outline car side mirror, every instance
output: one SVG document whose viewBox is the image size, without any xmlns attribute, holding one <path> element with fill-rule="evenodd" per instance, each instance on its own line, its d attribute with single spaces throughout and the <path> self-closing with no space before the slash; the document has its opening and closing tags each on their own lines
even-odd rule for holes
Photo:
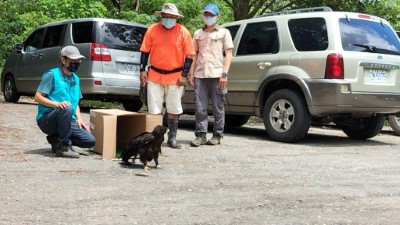
<svg viewBox="0 0 400 225">
<path fill-rule="evenodd" d="M 23 49 L 23 44 L 17 43 L 16 45 L 15 43 L 15 48 L 18 53 L 21 53 Z"/>
</svg>

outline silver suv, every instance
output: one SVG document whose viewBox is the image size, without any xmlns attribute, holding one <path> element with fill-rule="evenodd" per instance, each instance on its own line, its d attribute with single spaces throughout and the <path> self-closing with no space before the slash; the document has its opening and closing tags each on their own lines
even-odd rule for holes
<svg viewBox="0 0 400 225">
<path fill-rule="evenodd" d="M 269 137 L 274 140 L 284 142 L 295 142 L 304 138 L 312 124 L 324 124 L 333 122 L 343 130 L 351 139 L 366 139 L 376 136 L 384 126 L 385 114 L 395 114 L 400 112 L 400 43 L 396 33 L 385 19 L 366 14 L 346 12 L 334 12 L 325 6 L 318 8 L 300 9 L 270 14 L 246 20 L 238 21 L 222 25 L 230 30 L 235 44 L 233 60 L 229 73 L 228 88 L 229 92 L 226 96 L 226 124 L 232 126 L 240 126 L 246 123 L 250 116 L 257 116 L 262 118 Z M 193 90 L 188 88 L 184 97 L 185 112 L 190 113 L 194 111 Z"/>
<path fill-rule="evenodd" d="M 75 45 L 86 58 L 81 64 L 77 73 L 81 79 L 81 86 L 83 97 L 89 99 L 109 100 L 122 102 L 127 110 L 138 111 L 142 106 L 139 93 L 140 85 L 139 72 L 140 54 L 139 49 L 147 27 L 141 24 L 118 20 L 95 18 L 87 18 L 83 19 L 74 19 L 46 24 L 39 27 L 32 32 L 22 44 L 16 44 L 15 50 L 7 60 L 4 66 L 1 78 L 1 86 L 6 102 L 17 102 L 21 95 L 31 95 L 35 93 L 43 73 L 59 64 L 59 56 L 61 48 L 66 45 Z"/>
</svg>

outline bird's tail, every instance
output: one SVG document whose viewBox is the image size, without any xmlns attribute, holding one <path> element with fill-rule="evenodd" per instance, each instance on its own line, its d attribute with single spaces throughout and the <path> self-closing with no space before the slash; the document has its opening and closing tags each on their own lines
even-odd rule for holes
<svg viewBox="0 0 400 225">
<path fill-rule="evenodd" d="M 127 163 L 130 157 L 128 153 L 129 153 L 129 147 L 127 147 L 129 146 L 125 147 L 123 151 L 122 151 L 120 156 L 119 159 L 123 159 L 121 160 L 125 163 Z"/>
</svg>

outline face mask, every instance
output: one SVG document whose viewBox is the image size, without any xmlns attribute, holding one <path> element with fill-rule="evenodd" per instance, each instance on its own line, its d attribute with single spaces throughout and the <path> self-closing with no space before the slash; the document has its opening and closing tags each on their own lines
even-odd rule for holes
<svg viewBox="0 0 400 225">
<path fill-rule="evenodd" d="M 72 72 L 76 72 L 78 70 L 80 63 L 78 62 L 69 62 L 69 66 L 67 67 L 66 67 L 68 71 Z"/>
<path fill-rule="evenodd" d="M 217 16 L 203 16 L 203 19 L 206 25 L 210 26 L 214 25 L 217 21 Z"/>
<path fill-rule="evenodd" d="M 175 26 L 176 22 L 176 19 L 170 18 L 162 18 L 162 22 L 163 26 L 167 28 L 168 29 L 170 29 Z"/>
</svg>

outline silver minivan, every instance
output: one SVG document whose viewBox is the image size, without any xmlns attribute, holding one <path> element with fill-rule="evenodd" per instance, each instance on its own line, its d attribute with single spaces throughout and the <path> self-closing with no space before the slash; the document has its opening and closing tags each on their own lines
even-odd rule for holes
<svg viewBox="0 0 400 225">
<path fill-rule="evenodd" d="M 139 50 L 142 40 L 147 29 L 146 25 L 120 20 L 97 18 L 85 18 L 68 20 L 46 24 L 39 27 L 30 34 L 23 43 L 15 45 L 15 51 L 6 59 L 1 78 L 1 89 L 7 102 L 17 102 L 21 95 L 31 96 L 35 93 L 43 73 L 59 64 L 59 55 L 63 46 L 70 45 L 75 45 L 86 58 L 82 62 L 77 73 L 81 80 L 81 88 L 84 99 L 93 99 L 122 102 L 126 110 L 137 111 L 142 107 L 142 103 L 139 92 L 140 86 L 139 72 L 140 54 Z"/>
</svg>

